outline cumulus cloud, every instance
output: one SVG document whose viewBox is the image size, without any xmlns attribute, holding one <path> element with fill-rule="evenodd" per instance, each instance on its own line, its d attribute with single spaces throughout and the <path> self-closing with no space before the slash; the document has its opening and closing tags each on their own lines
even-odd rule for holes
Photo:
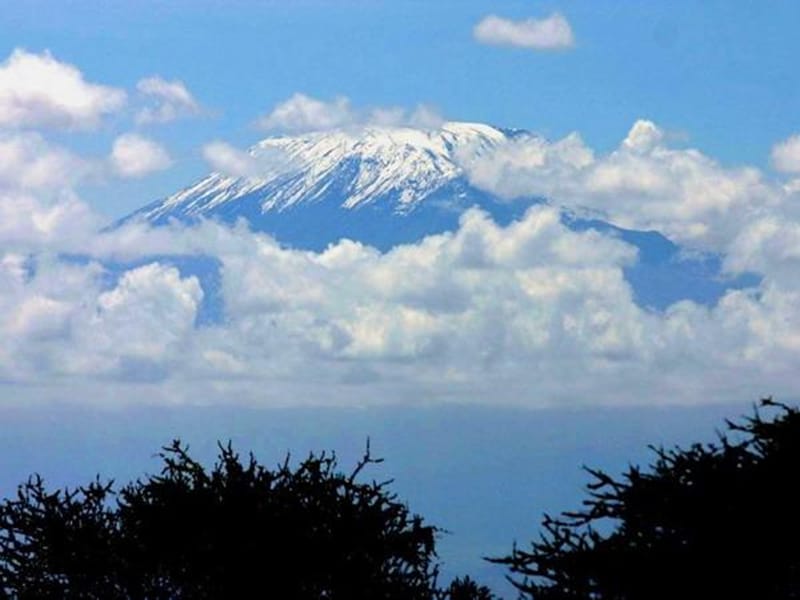
<svg viewBox="0 0 800 600">
<path fill-rule="evenodd" d="M 518 221 L 503 227 L 477 209 L 466 212 L 456 232 L 433 236 L 385 253 L 346 239 L 319 253 L 285 249 L 268 236 L 212 223 L 156 229 L 134 223 L 118 231 L 87 235 L 83 247 L 88 259 L 74 263 L 48 253 L 0 252 L 0 282 L 7 291 L 0 299 L 0 376 L 31 384 L 57 380 L 114 390 L 115 397 L 134 399 L 140 384 L 152 385 L 147 396 L 154 399 L 282 403 L 346 403 L 403 402 L 409 397 L 540 406 L 563 402 L 612 403 L 643 401 L 629 390 L 648 389 L 647 403 L 702 402 L 707 398 L 789 391 L 800 359 L 800 288 L 769 274 L 757 288 L 729 292 L 712 308 L 682 300 L 659 314 L 637 306 L 623 270 L 638 259 L 635 248 L 607 233 L 571 230 L 563 224 L 557 208 L 538 205 Z M 163 259 L 128 268 L 110 279 L 109 261 L 157 254 L 210 255 L 218 259 L 225 315 L 219 322 L 197 326 L 196 318 L 205 294 L 197 277 L 183 274 Z"/>
<path fill-rule="evenodd" d="M 775 169 L 781 172 L 795 174 L 800 173 L 800 135 L 793 135 L 773 147 L 771 154 L 772 163 Z"/>
<path fill-rule="evenodd" d="M 651 151 L 663 141 L 664 137 L 664 132 L 651 121 L 643 120 L 638 120 L 632 127 L 623 142 L 623 147 L 631 151 L 645 153 Z"/>
<path fill-rule="evenodd" d="M 134 133 L 127 133 L 116 138 L 113 144 L 110 159 L 113 169 L 119 176 L 127 178 L 138 178 L 170 167 L 172 163 L 170 156 L 162 146 L 152 140 Z"/>
<path fill-rule="evenodd" d="M 203 293 L 196 277 L 182 277 L 176 268 L 156 263 L 151 263 L 125 272 L 113 289 L 99 293 L 94 301 L 92 314 L 80 315 L 86 322 L 79 322 L 76 333 L 78 345 L 92 350 L 84 356 L 67 364 L 69 368 L 80 371 L 119 373 L 124 377 L 137 376 L 131 369 L 143 369 L 145 375 L 163 371 L 176 356 L 187 337 L 192 334 L 196 315 Z"/>
<path fill-rule="evenodd" d="M 42 250 L 49 242 L 63 243 L 67 240 L 83 239 L 100 221 L 75 195 L 73 187 L 84 178 L 96 172 L 96 164 L 80 158 L 64 148 L 47 142 L 41 135 L 30 132 L 19 132 L 12 134 L 0 134 L 0 250 L 32 245 Z"/>
<path fill-rule="evenodd" d="M 142 79 L 135 85 L 140 94 L 149 101 L 149 105 L 142 108 L 138 111 L 135 118 L 138 124 L 163 123 L 171 121 L 179 118 L 198 115 L 202 108 L 182 81 L 176 80 L 170 81 L 157 76 Z"/>
<path fill-rule="evenodd" d="M 0 321 L 0 335 L 10 353 L 0 370 L 9 379 L 19 381 L 46 381 L 46 377 L 111 377 L 120 380 L 148 378 L 155 372 L 161 373 L 193 329 L 197 308 L 202 298 L 202 291 L 195 277 L 181 277 L 177 269 L 156 262 L 128 270 L 110 289 L 106 289 L 104 269 L 97 263 L 76 264 L 44 257 L 34 258 L 32 268 L 20 273 L 13 256 L 6 255 L 0 265 L 12 267 L 4 273 L 0 269 L 0 280 L 5 275 L 8 290 L 0 300 L 3 317 Z"/>
<path fill-rule="evenodd" d="M 553 50 L 569 48 L 574 46 L 574 37 L 572 29 L 565 17 L 558 13 L 554 13 L 548 17 L 541 19 L 532 18 L 520 21 L 509 20 L 495 15 L 490 15 L 481 20 L 474 28 L 473 35 L 477 41 L 484 44 L 495 45 L 512 46 L 537 50 Z"/>
<path fill-rule="evenodd" d="M 385 254 L 346 240 L 319 254 L 283 249 L 268 237 L 210 224 L 165 235 L 164 231 L 137 230 L 138 246 L 157 253 L 162 245 L 174 251 L 213 251 L 222 263 L 222 286 L 227 313 L 224 323 L 198 330 L 192 326 L 202 294 L 195 278 L 181 276 L 176 269 L 155 263 L 127 271 L 110 290 L 103 289 L 104 271 L 99 262 L 61 266 L 69 276 L 59 277 L 53 265 L 38 265 L 29 275 L 13 256 L 5 260 L 15 299 L 3 313 L 15 316 L 6 325 L 5 335 L 15 337 L 14 373 L 41 373 L 48 368 L 80 377 L 129 377 L 131 367 L 151 374 L 154 362 L 170 365 L 170 378 L 226 381 L 234 374 L 258 380 L 348 388 L 358 373 L 366 368 L 379 383 L 400 379 L 400 389 L 461 386 L 510 371 L 528 370 L 527 361 L 545 361 L 557 346 L 573 360 L 623 360 L 640 335 L 631 317 L 639 314 L 620 269 L 635 259 L 634 248 L 593 231 L 579 233 L 568 231 L 553 208 L 539 207 L 517 223 L 503 229 L 478 210 L 465 214 L 458 233 L 434 236 L 420 243 Z M 123 244 L 125 234 L 106 238 L 109 244 Z M 38 331 L 31 328 L 32 319 L 42 322 Z M 257 384 L 247 394 L 255 401 Z"/>
<path fill-rule="evenodd" d="M 477 158 L 467 157 L 463 166 L 474 185 L 505 197 L 543 196 L 572 210 L 587 210 L 620 226 L 635 229 L 658 230 L 677 242 L 699 250 L 725 252 L 741 228 L 741 224 L 780 203 L 785 192 L 767 182 L 758 169 L 751 167 L 727 168 L 695 149 L 671 148 L 664 143 L 664 134 L 654 123 L 642 120 L 637 122 L 617 149 L 600 157 L 575 133 L 553 143 L 536 137 L 516 138 Z"/>
<path fill-rule="evenodd" d="M 25 132 L 12 134 L 0 134 L 0 189 L 10 189 L 41 190 L 56 188 L 68 188 L 90 170 L 90 164 L 64 148 L 48 143 L 40 134 Z"/>
<path fill-rule="evenodd" d="M 59 61 L 48 52 L 37 54 L 17 49 L 0 66 L 0 126 L 17 128 L 32 127 L 57 127 L 71 129 L 85 129 L 97 126 L 103 116 L 118 110 L 126 103 L 126 94 L 123 90 L 87 82 L 80 70 L 69 64 Z"/>
<path fill-rule="evenodd" d="M 103 221 L 71 192 L 59 193 L 53 198 L 21 191 L 0 191 L 0 251 L 9 250 L 29 252 L 33 250 L 45 252 L 53 245 L 52 249 L 71 248 L 78 250 L 83 247 L 87 238 Z"/>
<path fill-rule="evenodd" d="M 730 245 L 724 257 L 724 266 L 727 271 L 735 273 L 750 271 L 767 274 L 776 280 L 783 282 L 784 286 L 800 286 L 800 279 L 796 276 L 800 269 L 800 218 L 785 213 L 767 214 L 754 217 L 742 224 L 742 228 Z"/>
<path fill-rule="evenodd" d="M 349 99 L 341 96 L 329 101 L 320 100 L 301 93 L 296 93 L 288 99 L 274 107 L 270 113 L 257 120 L 257 126 L 263 130 L 296 133 L 328 130 L 371 125 L 401 127 L 405 126 L 423 128 L 434 128 L 439 126 L 445 121 L 434 107 L 422 104 L 410 110 L 399 107 L 379 107 L 360 109 L 354 107 Z"/>
</svg>

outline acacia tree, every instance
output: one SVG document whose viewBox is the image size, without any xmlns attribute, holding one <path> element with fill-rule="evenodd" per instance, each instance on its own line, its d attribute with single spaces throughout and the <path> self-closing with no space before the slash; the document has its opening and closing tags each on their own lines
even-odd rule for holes
<svg viewBox="0 0 800 600">
<path fill-rule="evenodd" d="M 161 452 L 164 465 L 159 475 L 136 481 L 120 489 L 98 480 L 79 489 L 48 492 L 39 476 L 20 486 L 17 497 L 0 503 L 0 599 L 79 599 L 130 600 L 252 598 L 411 600 L 450 596 L 436 588 L 437 568 L 435 548 L 436 527 L 427 525 L 386 489 L 390 482 L 359 482 L 359 478 L 366 466 L 380 462 L 367 452 L 348 475 L 339 472 L 335 455 L 311 455 L 293 469 L 288 459 L 272 471 L 257 463 L 252 455 L 244 462 L 229 446 L 221 446 L 218 461 L 210 471 L 189 456 L 186 448 L 176 441 Z"/>
<path fill-rule="evenodd" d="M 555 517 L 545 516 L 541 535 L 527 550 L 514 547 L 510 555 L 490 560 L 509 566 L 512 581 L 524 597 L 540 600 L 674 600 L 680 598 L 770 600 L 800 598 L 800 421 L 799 410 L 764 399 L 753 415 L 738 422 L 726 421 L 727 433 L 721 434 L 717 443 L 670 449 L 651 447 L 656 458 L 647 470 L 632 465 L 621 478 L 614 478 L 600 470 L 587 469 L 591 479 L 582 509 Z M 771 419 L 764 418 L 763 411 L 774 413 Z"/>
</svg>

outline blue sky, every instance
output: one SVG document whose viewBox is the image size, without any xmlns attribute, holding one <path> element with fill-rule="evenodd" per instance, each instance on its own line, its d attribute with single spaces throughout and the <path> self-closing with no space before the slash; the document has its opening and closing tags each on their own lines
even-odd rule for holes
<svg viewBox="0 0 800 600">
<path fill-rule="evenodd" d="M 800 77 L 793 60 L 799 49 L 793 27 L 800 17 L 800 9 L 795 2 L 692 2 L 648 3 L 436 1 L 234 2 L 111 2 L 99 10 L 94 1 L 5 3 L 0 31 L 0 56 L 19 46 L 35 53 L 48 49 L 60 60 L 78 65 L 89 80 L 131 89 L 140 78 L 154 74 L 183 81 L 209 113 L 204 119 L 174 123 L 151 134 L 168 145 L 176 165 L 166 173 L 114 189 L 89 189 L 86 193 L 106 214 L 119 215 L 151 198 L 167 194 L 206 171 L 197 147 L 214 138 L 245 146 L 262 136 L 250 125 L 260 115 L 298 91 L 326 100 L 344 94 L 357 106 L 434 105 L 448 118 L 526 128 L 556 139 L 576 130 L 595 148 L 608 151 L 620 141 L 636 118 L 650 119 L 726 163 L 767 166 L 771 146 L 799 128 L 795 108 L 800 100 Z M 473 38 L 472 29 L 489 12 L 510 18 L 543 17 L 561 11 L 576 33 L 574 49 L 539 53 L 528 49 L 479 45 Z M 105 152 L 114 124 L 107 124 L 107 130 L 70 141 L 84 149 Z"/>
<path fill-rule="evenodd" d="M 532 537 L 540 512 L 578 498 L 581 462 L 619 468 L 644 456 L 646 443 L 710 439 L 724 416 L 734 417 L 763 395 L 796 402 L 800 355 L 800 82 L 797 2 L 348 1 L 343 0 L 67 2 L 0 2 L 0 494 L 34 469 L 58 484 L 78 483 L 98 470 L 123 478 L 150 469 L 158 444 L 186 437 L 208 457 L 218 437 L 261 452 L 264 462 L 333 446 L 353 456 L 368 434 L 397 469 L 400 490 L 433 518 L 453 516 L 454 537 L 441 558 L 479 572 L 483 543 L 499 547 Z M 316 131 L 350 134 L 378 115 L 440 132 L 444 118 L 525 129 L 545 136 L 504 139 L 489 153 L 464 157 L 458 166 L 471 185 L 504 201 L 533 196 L 549 198 L 508 225 L 477 209 L 464 213 L 456 230 L 383 252 L 345 239 L 318 253 L 287 248 L 262 233 L 212 222 L 157 228 L 140 222 L 106 230 L 111 220 L 186 186 L 213 169 L 247 172 L 254 163 L 243 150 L 266 135 Z M 641 301 L 647 286 L 668 285 L 674 267 L 687 277 L 655 303 Z M 564 216 L 578 211 L 613 225 L 566 227 Z M 450 507 L 449 492 L 475 500 Z M 502 480 L 507 499 L 495 496 Z"/>
</svg>

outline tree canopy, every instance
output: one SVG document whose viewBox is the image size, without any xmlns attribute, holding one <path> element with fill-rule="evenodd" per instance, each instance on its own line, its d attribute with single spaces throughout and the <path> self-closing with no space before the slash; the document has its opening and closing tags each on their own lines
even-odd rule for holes
<svg viewBox="0 0 800 600">
<path fill-rule="evenodd" d="M 783 599 L 800 598 L 800 415 L 798 410 L 766 399 L 753 415 L 737 422 L 727 421 L 727 429 L 715 443 L 670 449 L 652 447 L 656 458 L 647 470 L 632 466 L 618 479 L 600 470 L 587 469 L 591 480 L 581 509 L 555 517 L 545 516 L 540 537 L 526 549 L 515 546 L 510 555 L 491 560 L 508 566 L 512 580 L 523 596 L 540 600 L 673 600 L 681 598 Z M 764 418 L 764 411 L 772 412 L 775 418 Z"/>
<path fill-rule="evenodd" d="M 386 489 L 389 482 L 359 482 L 364 467 L 381 461 L 366 454 L 349 474 L 339 472 L 335 455 L 311 455 L 293 469 L 288 460 L 271 471 L 251 457 L 244 461 L 229 446 L 221 446 L 218 461 L 211 470 L 204 469 L 177 440 L 162 451 L 163 471 L 116 490 L 112 482 L 95 482 L 73 490 L 48 491 L 40 477 L 33 477 L 20 487 L 17 496 L 0 504 L 0 599 L 195 599 L 248 598 L 429 600 L 449 592 L 437 590 L 436 528 L 426 524 Z M 481 589 L 467 579 L 452 583 L 460 598 L 475 598 Z"/>
</svg>

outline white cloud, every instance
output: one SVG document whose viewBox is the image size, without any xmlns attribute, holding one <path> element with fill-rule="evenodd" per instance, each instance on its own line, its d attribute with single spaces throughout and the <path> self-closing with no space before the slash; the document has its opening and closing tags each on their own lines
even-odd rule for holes
<svg viewBox="0 0 800 600">
<path fill-rule="evenodd" d="M 201 111 L 201 107 L 187 88 L 184 83 L 178 80 L 169 81 L 157 76 L 141 79 L 137 84 L 137 89 L 151 104 L 140 109 L 136 115 L 136 120 L 138 124 L 161 123 L 172 121 L 178 118 L 198 115 Z"/>
<path fill-rule="evenodd" d="M 102 222 L 98 216 L 92 213 L 86 205 L 78 200 L 72 193 L 57 194 L 55 198 L 40 198 L 27 192 L 11 191 L 0 191 L 0 250 L 46 251 L 50 244 L 59 249 L 67 247 L 79 249 L 88 237 Z"/>
<path fill-rule="evenodd" d="M 269 178 L 273 176 L 284 175 L 292 171 L 296 163 L 296 159 L 292 158 L 284 149 L 267 145 L 260 145 L 255 153 L 241 150 L 222 141 L 215 141 L 203 146 L 202 152 L 205 159 L 214 171 L 229 177 Z"/>
<path fill-rule="evenodd" d="M 0 190 L 7 189 L 39 190 L 69 187 L 90 170 L 90 165 L 67 150 L 49 143 L 40 134 L 24 132 L 26 133 L 4 134 L 0 133 Z"/>
<path fill-rule="evenodd" d="M 800 173 L 800 135 L 793 135 L 773 147 L 771 154 L 772 163 L 775 169 L 781 172 L 795 174 Z"/>
<path fill-rule="evenodd" d="M 623 142 L 623 146 L 631 151 L 645 153 L 651 151 L 661 143 L 664 138 L 664 132 L 652 122 L 647 120 L 638 120 L 633 126 L 626 137 Z"/>
<path fill-rule="evenodd" d="M 74 185 L 97 170 L 92 162 L 80 158 L 63 148 L 49 143 L 37 133 L 22 132 L 10 134 L 0 134 L 0 251 L 20 247 L 35 247 L 42 250 L 48 243 L 63 243 L 83 238 L 102 222 L 77 197 L 73 190 Z"/>
<path fill-rule="evenodd" d="M 554 143 L 533 137 L 515 139 L 477 158 L 465 161 L 464 167 L 474 185 L 508 198 L 530 196 L 547 197 L 555 203 L 573 210 L 588 210 L 623 227 L 646 230 L 658 230 L 677 242 L 701 250 L 725 251 L 741 229 L 741 225 L 760 212 L 774 208 L 785 194 L 780 188 L 765 181 L 761 173 L 753 167 L 727 168 L 695 149 L 673 149 L 663 143 L 663 132 L 650 121 L 638 121 L 617 149 L 599 157 L 574 133 Z"/>
<path fill-rule="evenodd" d="M 568 21 L 560 13 L 554 13 L 548 17 L 541 19 L 529 19 L 518 21 L 507 19 L 494 15 L 490 15 L 481 20 L 474 28 L 473 33 L 476 40 L 484 44 L 513 46 L 538 50 L 552 50 L 569 48 L 574 46 L 574 37 L 572 29 Z"/>
<path fill-rule="evenodd" d="M 219 141 L 215 141 L 205 145 L 202 150 L 205 159 L 215 171 L 234 177 L 246 177 L 258 175 L 259 170 L 258 162 L 253 156 L 246 152 L 236 148 L 227 143 Z"/>
<path fill-rule="evenodd" d="M 519 223 L 503 230 L 479 211 L 466 214 L 458 234 L 438 236 L 384 255 L 354 242 L 343 242 L 320 254 L 282 249 L 269 238 L 205 223 L 200 229 L 176 231 L 162 240 L 171 251 L 188 250 L 187 243 L 212 251 L 223 263 L 223 293 L 229 310 L 225 324 L 196 330 L 192 325 L 202 294 L 196 279 L 159 264 L 129 270 L 111 290 L 103 291 L 103 274 L 96 264 L 62 267 L 71 276 L 59 277 L 57 268 L 37 268 L 29 282 L 15 275 L 20 265 L 9 259 L 9 276 L 16 277 L 16 302 L 0 308 L 16 317 L 4 334 L 16 336 L 13 371 L 44 377 L 49 370 L 82 378 L 128 377 L 132 368 L 150 372 L 154 362 L 169 366 L 170 379 L 224 381 L 234 372 L 258 380 L 338 387 L 358 369 L 372 369 L 380 382 L 399 377 L 405 387 L 427 386 L 438 380 L 441 368 L 456 385 L 519 368 L 528 360 L 545 360 L 554 347 L 571 338 L 570 358 L 579 362 L 595 355 L 603 361 L 628 352 L 638 336 L 628 311 L 638 314 L 620 269 L 636 256 L 629 246 L 594 232 L 574 233 L 563 227 L 554 209 L 538 208 Z M 149 238 L 165 233 L 139 230 L 137 248 L 159 253 L 160 243 Z M 39 332 L 29 327 L 32 317 L 43 321 Z M 124 243 L 120 237 L 103 234 L 112 243 Z"/>
<path fill-rule="evenodd" d="M 0 374 L 25 382 L 29 390 L 50 380 L 69 381 L 134 401 L 141 382 L 157 385 L 147 396 L 166 401 L 230 401 L 265 403 L 359 403 L 404 401 L 410 397 L 439 401 L 493 402 L 539 406 L 560 403 L 690 403 L 767 393 L 788 393 L 800 359 L 800 289 L 768 273 L 759 288 L 728 292 L 714 308 L 683 301 L 658 314 L 638 307 L 622 270 L 636 260 L 636 249 L 606 233 L 572 231 L 560 222 L 558 209 L 541 205 L 510 226 L 500 227 L 478 210 L 466 212 L 456 233 L 435 236 L 385 253 L 345 240 L 320 253 L 288 250 L 266 236 L 212 223 L 156 230 L 135 223 L 118 232 L 87 235 L 83 248 L 90 256 L 144 256 L 163 253 L 209 254 L 220 260 L 225 318 L 215 325 L 194 326 L 203 294 L 198 279 L 160 262 L 125 270 L 109 288 L 107 271 L 96 261 L 76 264 L 42 254 L 0 253 L 0 281 L 7 291 L 0 299 L 0 349 Z"/>
<path fill-rule="evenodd" d="M 419 104 L 408 114 L 407 123 L 412 127 L 427 129 L 434 129 L 442 126 L 445 121 L 443 116 L 436 107 L 425 104 Z"/>
<path fill-rule="evenodd" d="M 49 377 L 60 378 L 68 376 L 78 383 L 84 378 L 144 379 L 163 373 L 164 368 L 180 353 L 181 347 L 194 332 L 194 321 L 203 293 L 195 277 L 182 277 L 174 267 L 152 263 L 126 271 L 111 289 L 106 289 L 104 268 L 94 262 L 82 264 L 40 256 L 31 260 L 33 268 L 27 273 L 6 278 L 6 292 L 0 299 L 0 336 L 9 352 L 4 363 L 0 364 L 0 373 L 13 380 L 47 384 Z M 5 262 L 16 268 L 13 260 L 0 261 L 0 281 Z"/>
<path fill-rule="evenodd" d="M 125 104 L 126 95 L 123 90 L 87 82 L 81 72 L 74 66 L 59 61 L 47 52 L 36 54 L 17 49 L 0 66 L 0 127 L 61 127 L 71 129 L 82 129 L 96 127 L 103 116 L 118 110 Z"/>
<path fill-rule="evenodd" d="M 154 172 L 166 169 L 171 166 L 172 161 L 166 150 L 156 142 L 137 134 L 127 133 L 116 138 L 113 144 L 110 160 L 114 171 L 122 177 L 131 178 L 142 177 Z"/>
<path fill-rule="evenodd" d="M 273 130 L 291 133 L 298 133 L 374 125 L 379 126 L 429 128 L 438 127 L 445 121 L 435 108 L 422 104 L 410 110 L 399 107 L 378 107 L 359 109 L 354 107 L 349 99 L 341 96 L 329 101 L 319 100 L 301 93 L 296 93 L 284 102 L 280 103 L 268 114 L 257 120 L 257 126 L 265 130 Z"/>
<path fill-rule="evenodd" d="M 87 316 L 88 320 L 78 331 L 78 343 L 92 349 L 92 360 L 99 363 L 100 370 L 110 368 L 117 369 L 134 359 L 144 363 L 157 363 L 162 360 L 170 361 L 179 352 L 185 339 L 193 333 L 194 322 L 203 292 L 196 277 L 182 278 L 177 269 L 156 262 L 126 271 L 113 289 L 100 293 L 96 299 L 94 312 Z M 71 363 L 85 369 L 85 361 L 81 359 Z"/>
<path fill-rule="evenodd" d="M 296 132 L 332 129 L 352 125 L 354 121 L 354 115 L 349 99 L 342 97 L 338 97 L 329 102 L 318 100 L 301 93 L 296 93 L 287 100 L 279 104 L 268 114 L 257 121 L 259 127 L 266 130 L 281 130 L 289 132 Z"/>
<path fill-rule="evenodd" d="M 33 338 L 37 340 L 48 337 L 62 335 L 66 332 L 66 328 L 71 307 L 67 303 L 44 296 L 38 295 L 33 295 L 19 303 L 15 311 L 6 316 L 6 326 L 13 335 Z"/>
<path fill-rule="evenodd" d="M 393 127 L 408 127 L 420 129 L 435 129 L 440 127 L 446 122 L 444 118 L 435 107 L 424 104 L 419 104 L 412 111 L 400 107 L 374 108 L 354 114 L 353 123 L 359 125 L 373 125 Z"/>
<path fill-rule="evenodd" d="M 749 271 L 767 274 L 787 287 L 800 287 L 800 278 L 796 277 L 800 270 L 800 219 L 785 214 L 767 214 L 753 218 L 742 224 L 742 228 L 730 245 L 725 257 L 724 267 L 728 272 L 739 273 Z"/>
</svg>

